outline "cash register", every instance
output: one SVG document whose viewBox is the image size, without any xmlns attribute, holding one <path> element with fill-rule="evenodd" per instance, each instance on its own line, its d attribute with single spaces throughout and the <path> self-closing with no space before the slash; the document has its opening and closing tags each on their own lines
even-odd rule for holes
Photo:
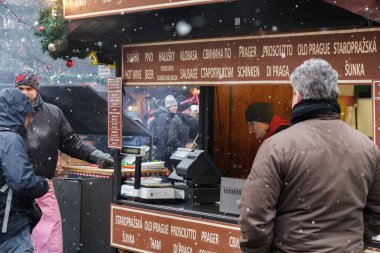
<svg viewBox="0 0 380 253">
<path fill-rule="evenodd" d="M 222 174 L 211 158 L 205 150 L 196 150 L 179 148 L 173 154 L 170 159 L 174 166 L 174 170 L 169 177 L 174 181 L 174 188 L 176 192 L 176 196 L 179 196 L 190 204 L 211 203 L 220 201 L 220 183 Z"/>
<path fill-rule="evenodd" d="M 204 203 L 213 203 L 219 201 L 220 189 L 221 173 L 211 158 L 205 150 L 196 150 L 180 148 L 173 153 L 170 159 L 174 167 L 169 177 L 169 184 L 167 179 L 149 178 L 141 178 L 141 174 L 137 171 L 142 168 L 138 164 L 141 159 L 136 159 L 136 167 L 135 178 L 125 183 L 122 187 L 121 196 L 136 198 L 147 201 L 152 200 L 156 202 L 160 200 L 166 201 L 171 199 L 176 200 L 183 200 L 190 204 L 194 205 Z"/>
</svg>

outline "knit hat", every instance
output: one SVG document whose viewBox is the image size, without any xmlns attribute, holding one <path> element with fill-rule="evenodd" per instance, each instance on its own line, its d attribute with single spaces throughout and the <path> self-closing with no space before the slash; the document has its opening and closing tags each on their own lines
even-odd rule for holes
<svg viewBox="0 0 380 253">
<path fill-rule="evenodd" d="M 178 105 L 176 99 L 173 97 L 175 96 L 169 95 L 165 97 L 165 107 L 168 108 L 175 105 Z"/>
<path fill-rule="evenodd" d="M 23 68 L 25 69 L 20 70 L 17 74 L 15 82 L 15 86 L 16 88 L 19 86 L 24 85 L 29 86 L 33 88 L 38 91 L 39 87 L 40 78 L 38 74 L 32 69 L 28 68 Z"/>
<path fill-rule="evenodd" d="M 184 102 L 187 100 L 185 96 L 181 95 L 180 95 L 176 98 L 178 105 L 178 110 L 182 112 L 183 111 L 190 108 L 191 106 L 192 105 L 188 102 Z"/>
<path fill-rule="evenodd" d="M 274 115 L 272 105 L 267 103 L 259 102 L 257 103 L 253 103 L 248 106 L 245 113 L 246 121 L 249 122 L 255 121 L 260 122 L 269 123 L 272 119 Z"/>
</svg>

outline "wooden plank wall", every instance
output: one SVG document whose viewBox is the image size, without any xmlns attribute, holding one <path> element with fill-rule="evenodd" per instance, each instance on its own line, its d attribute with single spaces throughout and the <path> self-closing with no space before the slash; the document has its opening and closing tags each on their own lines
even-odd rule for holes
<svg viewBox="0 0 380 253">
<path fill-rule="evenodd" d="M 238 178 L 246 178 L 249 173 L 256 153 L 261 143 L 256 139 L 254 134 L 249 134 L 248 126 L 245 120 L 245 111 L 247 106 L 253 102 L 265 102 L 273 104 L 274 113 L 290 121 L 292 93 L 291 84 L 288 85 L 261 85 L 239 86 L 219 86 L 215 88 L 214 113 L 213 158 L 217 165 L 222 170 L 224 176 Z"/>
</svg>

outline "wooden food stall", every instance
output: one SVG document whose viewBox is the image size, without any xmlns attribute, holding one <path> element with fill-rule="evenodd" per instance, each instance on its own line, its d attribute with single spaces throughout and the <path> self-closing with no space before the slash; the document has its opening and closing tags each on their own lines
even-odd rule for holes
<svg viewBox="0 0 380 253">
<path fill-rule="evenodd" d="M 130 85 L 184 85 L 188 84 L 209 85 L 229 85 L 226 89 L 238 90 L 242 88 L 230 86 L 250 84 L 255 85 L 278 84 L 268 96 L 282 96 L 276 92 L 283 90 L 290 93 L 276 99 L 283 109 L 288 108 L 291 95 L 288 78 L 291 71 L 305 60 L 311 57 L 321 57 L 329 61 L 339 74 L 339 85 L 354 84 L 360 86 L 371 86 L 375 95 L 378 90 L 380 75 L 379 67 L 377 60 L 380 56 L 377 47 L 377 40 L 380 36 L 380 28 L 370 29 L 340 30 L 329 31 L 222 38 L 126 45 L 122 47 L 122 72 L 124 82 Z M 240 96 L 227 91 L 223 98 L 222 91 L 215 90 L 225 107 L 236 107 L 236 113 L 219 113 L 219 110 L 214 111 L 215 118 L 222 118 L 214 123 L 214 145 L 225 149 L 213 149 L 213 155 L 222 159 L 216 160 L 220 168 L 226 168 L 223 164 L 230 164 L 229 159 L 248 168 L 252 162 L 249 151 L 249 142 L 242 142 L 248 131 L 238 131 L 244 123 L 244 111 L 240 104 L 247 105 L 252 99 L 249 86 L 243 86 L 247 94 Z M 156 232 L 156 237 L 151 237 L 154 243 L 147 245 L 145 239 L 134 236 L 134 240 L 128 240 L 121 244 L 124 233 L 131 235 L 135 235 L 137 231 L 131 231 L 128 224 L 121 225 L 113 216 L 112 231 L 113 245 L 126 249 L 140 248 L 146 250 L 157 250 L 153 245 L 158 244 L 163 249 L 172 248 L 171 239 L 162 240 Z M 119 201 L 120 205 L 112 205 L 113 215 L 120 215 L 120 219 L 129 219 L 136 216 L 135 212 L 139 213 L 152 208 L 161 211 L 153 216 L 166 217 L 167 210 L 164 206 L 160 207 L 140 206 L 128 201 Z M 191 245 L 193 251 L 208 250 L 215 252 L 221 252 L 219 248 L 211 244 L 205 245 L 202 249 L 195 239 Z M 373 131 L 368 134 L 378 144 L 379 129 L 372 127 Z M 153 81 L 147 76 L 133 75 L 128 73 L 145 72 L 154 73 Z M 159 226 L 174 226 L 175 221 L 168 219 Z M 152 218 L 139 214 L 139 219 L 144 223 Z M 376 107 L 376 94 L 373 99 L 374 105 L 373 110 L 374 116 L 379 113 Z M 179 206 L 174 214 L 185 215 Z M 236 172 L 222 171 L 226 174 L 237 176 Z M 209 222 L 214 218 L 205 216 L 201 217 Z M 224 108 L 219 105 L 219 101 L 215 101 L 215 108 Z M 225 232 L 221 231 L 215 234 L 221 238 Z M 232 128 L 224 132 L 218 132 L 218 129 Z M 169 66 L 173 70 L 168 72 L 163 66 Z M 234 122 L 227 125 L 232 115 Z M 236 152 L 236 157 L 230 157 L 231 152 Z M 202 235 L 202 231 L 197 232 L 198 237 Z M 285 115 L 291 111 L 282 111 Z M 226 146 L 223 140 L 230 142 Z M 184 241 L 181 245 L 190 245 Z M 227 247 L 221 243 L 217 246 Z M 225 138 L 217 138 L 223 134 Z M 186 221 L 186 215 L 181 217 Z M 229 139 L 228 133 L 233 134 Z M 241 140 L 234 143 L 234 139 Z M 145 227 L 140 228 L 145 231 Z"/>
<path fill-rule="evenodd" d="M 355 10 L 355 6 L 345 6 L 346 11 L 324 1 L 311 1 L 289 7 L 289 3 L 270 1 L 255 4 L 251 1 L 160 1 L 156 5 L 149 1 L 133 1 L 116 5 L 112 1 L 90 2 L 78 7 L 69 0 L 64 0 L 65 17 L 72 41 L 80 43 L 102 41 L 104 46 L 98 56 L 105 61 L 116 60 L 117 76 L 122 77 L 122 83 L 125 89 L 161 87 L 200 87 L 200 147 L 207 151 L 224 176 L 244 179 L 248 174 L 260 142 L 249 136 L 244 116 L 245 107 L 253 101 L 268 102 L 272 104 L 276 114 L 286 119 L 290 119 L 292 91 L 289 80 L 290 73 L 305 60 L 313 57 L 327 59 L 339 73 L 339 83 L 342 93 L 339 102 L 344 109 L 341 119 L 364 132 L 380 146 L 378 98 L 380 86 L 380 75 L 378 43 L 380 36 L 380 29 L 378 25 L 369 21 L 372 17 Z M 111 247 L 130 252 L 239 252 L 239 229 L 236 215 L 219 211 L 219 203 L 159 202 L 146 203 L 123 198 L 120 193 L 122 181 L 120 165 L 115 171 L 115 195 L 111 210 Z M 190 32 L 185 33 L 177 27 L 179 19 L 190 22 Z M 353 122 L 352 108 L 364 111 L 355 115 Z M 242 190 L 222 188 L 221 192 L 236 191 Z M 374 242 L 372 247 L 379 247 L 379 243 Z M 368 114 L 373 117 L 368 123 Z M 369 130 L 361 127 L 370 125 Z"/>
</svg>

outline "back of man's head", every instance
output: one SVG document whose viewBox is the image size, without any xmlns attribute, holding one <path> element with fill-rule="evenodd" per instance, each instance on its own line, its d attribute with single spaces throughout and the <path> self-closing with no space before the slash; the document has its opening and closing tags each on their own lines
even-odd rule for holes
<svg viewBox="0 0 380 253">
<path fill-rule="evenodd" d="M 290 76 L 290 80 L 293 87 L 294 92 L 298 91 L 301 95 L 303 100 L 319 100 L 336 101 L 339 95 L 339 90 L 337 82 L 338 80 L 338 74 L 336 70 L 326 61 L 322 59 L 317 59 L 313 58 L 308 60 L 296 68 Z"/>
<path fill-rule="evenodd" d="M 186 110 L 191 108 L 191 103 L 188 102 L 185 96 L 181 95 L 179 95 L 180 96 L 177 96 L 176 100 L 178 105 L 178 109 L 181 113 L 182 112 Z M 189 115 L 190 113 L 192 111 L 189 111 Z"/>
</svg>

